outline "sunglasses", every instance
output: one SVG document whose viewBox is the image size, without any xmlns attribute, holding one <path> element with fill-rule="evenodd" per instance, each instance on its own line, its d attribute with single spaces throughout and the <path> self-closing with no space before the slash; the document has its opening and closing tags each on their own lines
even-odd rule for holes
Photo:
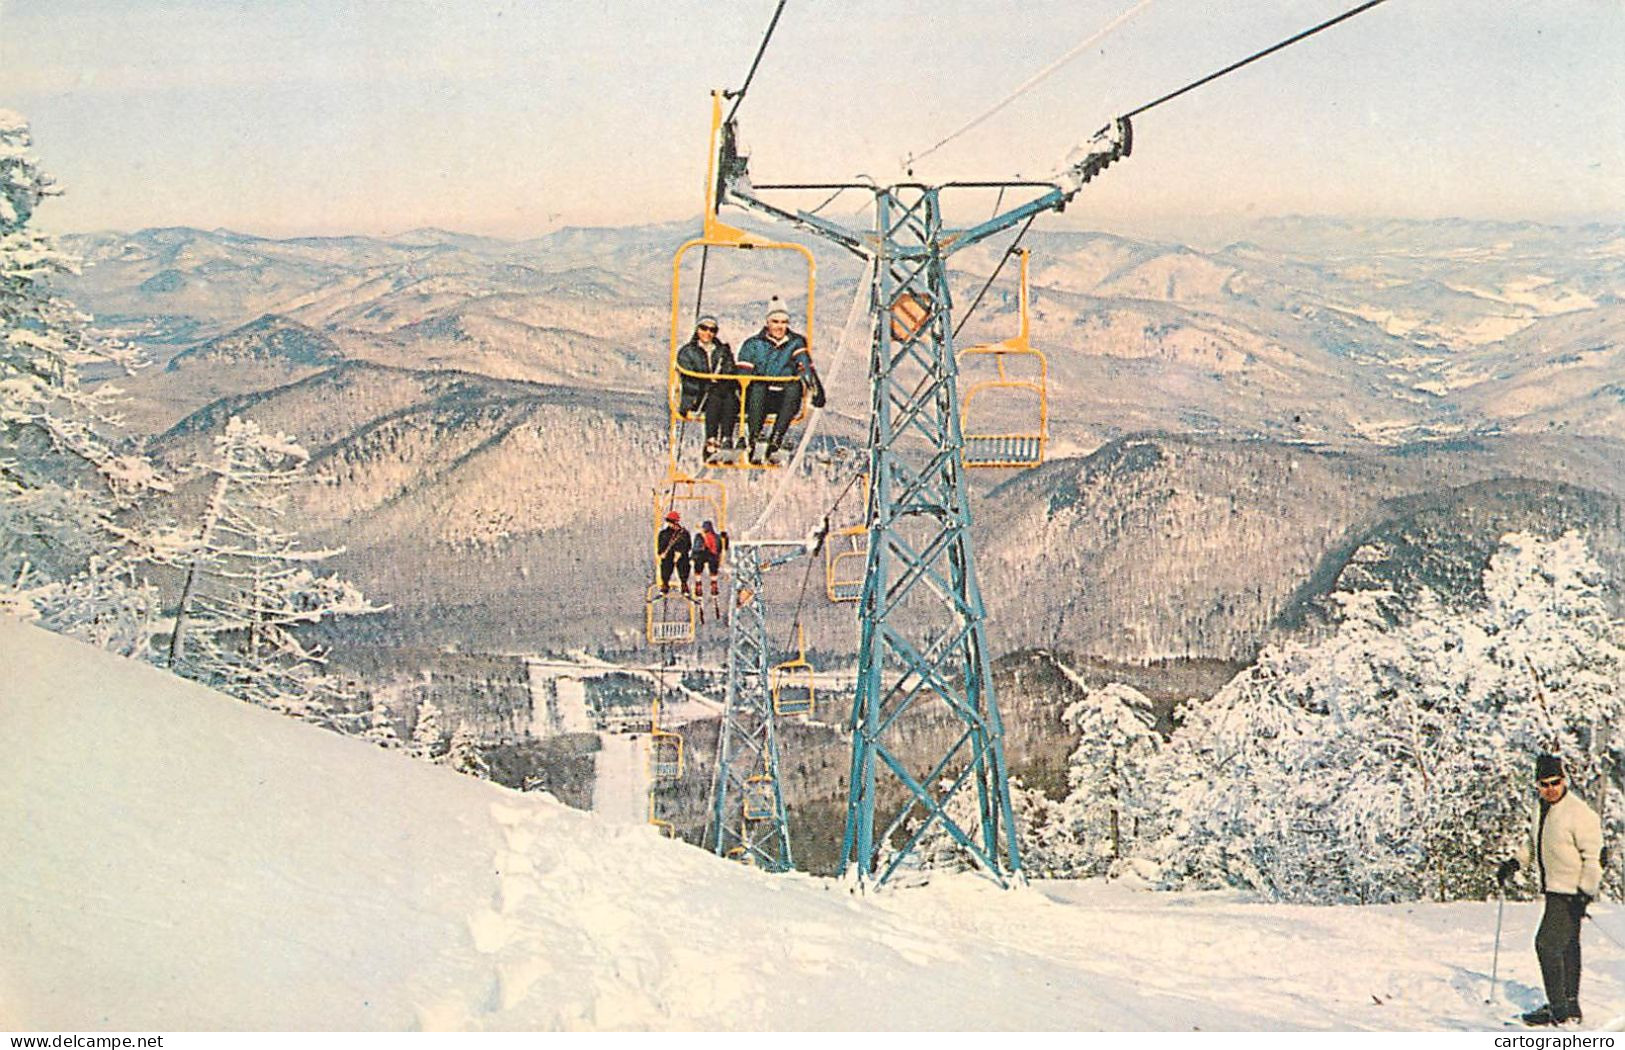
<svg viewBox="0 0 1625 1050">
<path fill-rule="evenodd" d="M 718 331 L 718 327 L 714 325 L 701 325 L 696 329 L 700 331 L 716 332 Z"/>
<path fill-rule="evenodd" d="M 1562 785 L 1564 781 L 1564 777 L 1551 777 L 1537 781 L 1537 786 L 1542 789 L 1551 788 Z"/>
</svg>

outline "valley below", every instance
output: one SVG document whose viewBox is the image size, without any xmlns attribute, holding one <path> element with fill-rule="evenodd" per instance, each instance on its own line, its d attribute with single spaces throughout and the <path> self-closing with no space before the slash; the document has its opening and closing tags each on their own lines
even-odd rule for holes
<svg viewBox="0 0 1625 1050">
<path fill-rule="evenodd" d="M 1032 235 L 1032 341 L 1047 357 L 1048 460 L 1037 469 L 970 471 L 975 549 L 1016 773 L 1049 789 L 1063 767 L 1062 696 L 1047 660 L 1088 668 L 1098 682 L 1132 680 L 1172 718 L 1181 699 L 1209 695 L 1270 642 L 1326 629 L 1336 590 L 1390 591 L 1396 616 L 1427 592 L 1456 605 L 1479 601 L 1482 568 L 1506 532 L 1579 533 L 1605 568 L 1615 616 L 1625 603 L 1625 227 L 1304 219 L 1262 221 L 1247 240 L 1211 249 L 1066 230 Z M 535 730 L 490 714 L 529 654 L 577 655 L 701 674 L 726 652 L 725 610 L 707 598 L 695 645 L 656 653 L 644 638 L 645 599 L 673 433 L 685 440 L 675 465 L 698 473 L 697 435 L 668 425 L 670 254 L 692 232 L 685 225 L 569 230 L 521 243 L 423 229 L 391 238 L 270 239 L 177 227 L 66 238 L 84 270 L 61 286 L 108 333 L 141 346 L 152 364 L 133 376 L 102 377 L 123 390 L 129 435 L 176 485 L 160 514 L 191 521 L 208 497 L 207 458 L 229 418 L 242 416 L 307 448 L 309 483 L 293 497 L 289 520 L 307 547 L 341 549 L 327 564 L 388 610 L 322 628 L 337 661 L 396 700 L 400 732 L 409 735 L 426 676 L 441 666 L 440 702 L 462 707 L 493 749 L 525 742 Z M 842 328 L 860 276 L 852 261 L 819 253 L 819 312 L 809 333 L 830 400 L 798 471 L 728 472 L 725 528 L 737 536 L 794 539 L 858 523 L 868 387 L 861 376 L 865 348 L 844 346 Z M 851 665 L 857 646 L 855 606 L 826 599 L 824 554 L 772 573 L 765 592 L 771 632 L 793 656 L 792 620 L 805 626 L 808 658 L 829 672 Z M 757 329 L 768 296 L 785 294 L 800 325 L 797 271 L 771 260 L 713 262 L 704 299 L 735 347 Z M 822 720 L 795 729 L 793 819 L 823 828 L 839 821 L 843 716 L 836 699 Z M 1008 272 L 968 320 L 959 346 L 1013 334 L 1019 298 Z M 976 248 L 962 260 L 965 303 L 1000 263 L 994 249 Z M 592 761 L 569 747 L 559 760 L 577 779 Z M 693 727 L 693 753 L 705 754 L 715 719 Z M 704 817 L 698 794 L 683 804 L 685 826 Z M 450 671 L 456 660 L 492 661 L 481 673 Z M 516 759 L 513 779 L 543 776 Z"/>
</svg>

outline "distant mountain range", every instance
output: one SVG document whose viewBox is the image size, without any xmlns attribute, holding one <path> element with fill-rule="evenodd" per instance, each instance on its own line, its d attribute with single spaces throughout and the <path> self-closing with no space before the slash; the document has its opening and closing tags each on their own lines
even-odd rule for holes
<svg viewBox="0 0 1625 1050">
<path fill-rule="evenodd" d="M 1354 223 L 1305 219 L 1261 223 L 1246 241 L 1211 250 L 1071 231 L 1032 234 L 1034 343 L 1047 353 L 1052 463 L 1026 473 L 975 478 L 979 567 L 997 649 L 1038 646 L 1131 660 L 1177 657 L 1242 658 L 1276 632 L 1315 624 L 1318 597 L 1334 586 L 1438 587 L 1465 601 L 1500 531 L 1581 529 L 1618 578 L 1625 569 L 1619 519 L 1625 476 L 1625 228 L 1453 222 Z M 665 385 L 673 250 L 695 230 L 677 225 L 562 232 L 520 243 L 424 229 L 395 237 L 271 239 L 179 228 L 67 238 L 86 264 L 62 289 L 110 330 L 143 345 L 158 365 L 129 380 L 130 418 L 167 468 L 181 476 L 232 413 L 299 438 L 314 455 L 300 519 L 315 541 L 347 547 L 341 566 L 393 610 L 363 628 L 380 641 L 493 649 L 634 647 L 640 637 L 656 485 L 667 471 Z M 771 531 L 796 537 L 815 527 L 858 457 L 868 397 L 857 346 L 832 388 L 816 465 L 783 494 Z M 736 345 L 755 328 L 768 295 L 783 294 L 803 314 L 802 275 L 792 261 L 717 251 L 708 259 L 703 302 Z M 853 261 L 820 248 L 815 354 L 829 375 L 859 274 Z M 1017 304 L 1009 269 L 968 322 L 960 344 L 1014 334 Z M 743 530 L 771 496 L 777 477 L 729 478 L 730 523 Z M 824 605 L 809 613 L 814 647 L 850 652 L 852 607 Z M 969 304 L 1004 248 L 969 250 L 957 279 Z M 821 570 L 795 570 L 775 600 L 814 608 Z M 684 337 L 698 301 L 697 259 L 679 291 Z M 175 507 L 185 513 L 202 488 L 183 484 Z"/>
</svg>

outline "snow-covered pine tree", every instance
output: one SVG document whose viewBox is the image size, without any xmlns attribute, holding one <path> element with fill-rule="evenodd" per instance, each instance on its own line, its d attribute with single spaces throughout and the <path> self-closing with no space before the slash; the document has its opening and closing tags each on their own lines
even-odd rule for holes
<svg viewBox="0 0 1625 1050">
<path fill-rule="evenodd" d="M 150 493 L 167 487 L 145 459 L 120 448 L 107 434 L 117 426 L 118 390 L 107 385 L 91 391 L 81 383 L 80 368 L 94 361 L 133 371 L 139 356 L 126 345 L 92 336 L 88 317 L 49 287 L 50 278 L 74 269 L 51 238 L 29 227 L 34 211 L 52 191 L 52 182 L 32 159 L 29 124 L 18 114 L 0 109 L 0 605 L 40 620 L 44 626 L 132 655 L 146 652 L 155 596 L 132 569 L 142 538 L 119 524 L 119 512 Z"/>
<path fill-rule="evenodd" d="M 490 779 L 491 769 L 479 746 L 478 736 L 468 722 L 461 722 L 452 736 L 445 762 L 458 772 L 484 779 Z"/>
<path fill-rule="evenodd" d="M 392 714 L 375 692 L 370 698 L 366 719 L 366 727 L 361 734 L 366 739 L 385 749 L 395 749 L 403 747 L 403 743 L 395 727 Z"/>
<path fill-rule="evenodd" d="M 1073 875 L 1100 875 L 1126 857 L 1151 804 L 1153 789 L 1145 778 L 1162 741 L 1155 730 L 1155 714 L 1153 702 L 1130 686 L 1114 683 L 1091 691 L 1063 711 L 1063 722 L 1077 733 L 1078 742 L 1069 759 L 1068 776 L 1069 794 L 1061 806 L 1071 850 Z"/>
<path fill-rule="evenodd" d="M 443 761 L 448 753 L 448 744 L 441 711 L 429 696 L 425 696 L 418 706 L 410 743 L 407 750 L 412 757 L 437 763 Z"/>
<path fill-rule="evenodd" d="M 352 584 L 334 575 L 318 576 L 310 568 L 339 551 L 300 549 L 296 534 L 281 526 L 290 489 L 301 482 L 308 454 L 287 435 L 265 433 L 258 425 L 234 416 L 216 442 L 215 457 L 205 466 L 216 478 L 190 553 L 168 653 L 172 669 L 252 703 L 335 727 L 347 696 L 341 682 L 325 672 L 323 653 L 300 637 L 297 628 L 328 618 L 381 611 Z"/>
</svg>

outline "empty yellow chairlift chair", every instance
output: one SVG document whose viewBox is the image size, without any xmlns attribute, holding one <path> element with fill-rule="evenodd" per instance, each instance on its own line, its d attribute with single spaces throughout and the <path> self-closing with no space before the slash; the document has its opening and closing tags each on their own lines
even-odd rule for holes
<svg viewBox="0 0 1625 1050">
<path fill-rule="evenodd" d="M 868 528 L 860 522 L 831 532 L 825 543 L 826 592 L 829 600 L 836 602 L 858 601 L 861 597 L 867 570 L 868 546 Z M 865 474 L 859 505 L 867 510 L 868 478 Z"/>
<path fill-rule="evenodd" d="M 684 768 L 684 751 L 682 735 L 656 727 L 651 733 L 648 757 L 649 778 L 654 781 L 664 781 L 681 780 Z"/>
<path fill-rule="evenodd" d="M 646 638 L 651 645 L 685 644 L 694 641 L 698 619 L 698 605 L 679 583 L 664 594 L 658 584 L 650 585 L 646 598 Z"/>
<path fill-rule="evenodd" d="M 868 530 L 860 524 L 835 532 L 826 543 L 826 589 L 829 600 L 837 602 L 852 602 L 861 599 L 865 579 L 868 554 Z"/>
<path fill-rule="evenodd" d="M 772 818 L 776 812 L 775 799 L 775 785 L 772 778 L 764 774 L 758 774 L 746 780 L 742 794 L 742 802 L 744 815 L 747 820 L 760 820 Z"/>
<path fill-rule="evenodd" d="M 662 788 L 681 780 L 684 769 L 684 744 L 680 734 L 662 729 L 660 725 L 660 700 L 658 695 L 651 701 L 650 722 L 650 734 L 646 758 L 649 785 L 648 794 L 648 822 L 658 828 L 662 834 L 673 838 L 677 837 L 677 829 L 673 823 L 658 816 L 658 800 Z"/>
<path fill-rule="evenodd" d="M 772 668 L 770 678 L 772 699 L 775 714 L 783 716 L 813 715 L 815 708 L 814 667 L 805 659 L 804 628 L 797 624 L 798 655 L 793 659 L 777 664 Z"/>
<path fill-rule="evenodd" d="M 749 376 L 692 371 L 679 365 L 678 353 L 692 330 L 692 325 L 704 311 L 697 295 L 693 315 L 685 326 L 682 275 L 685 257 L 696 248 L 707 254 L 713 248 L 746 251 L 787 251 L 799 255 L 806 269 L 805 310 L 801 330 L 812 350 L 816 273 L 814 257 L 806 245 L 771 240 L 721 222 L 717 216 L 717 191 L 719 183 L 716 167 L 722 122 L 721 95 L 714 92 L 710 151 L 704 203 L 702 235 L 681 245 L 673 258 L 670 319 L 670 348 L 668 399 L 670 416 L 669 456 L 673 474 L 677 473 L 677 465 L 686 423 L 704 423 L 704 409 L 682 410 L 682 386 L 684 378 L 710 383 L 720 382 L 735 384 L 734 448 L 720 453 L 705 464 L 716 467 L 769 469 L 773 463 L 750 463 L 743 448 L 745 432 L 745 407 L 751 383 L 791 381 L 791 377 Z M 793 421 L 799 424 L 808 412 L 805 397 Z M 744 340 L 754 330 L 747 330 L 746 335 L 729 340 L 736 354 Z M 704 263 L 702 258 L 700 290 L 703 294 Z"/>
<path fill-rule="evenodd" d="M 963 461 L 967 468 L 1025 468 L 1042 464 L 1047 442 L 1047 359 L 1030 345 L 1030 321 L 1028 305 L 1028 252 L 1020 251 L 1020 327 L 1018 336 L 998 343 L 974 345 L 957 355 L 961 377 L 966 383 L 961 398 L 961 426 L 964 442 Z"/>
</svg>

